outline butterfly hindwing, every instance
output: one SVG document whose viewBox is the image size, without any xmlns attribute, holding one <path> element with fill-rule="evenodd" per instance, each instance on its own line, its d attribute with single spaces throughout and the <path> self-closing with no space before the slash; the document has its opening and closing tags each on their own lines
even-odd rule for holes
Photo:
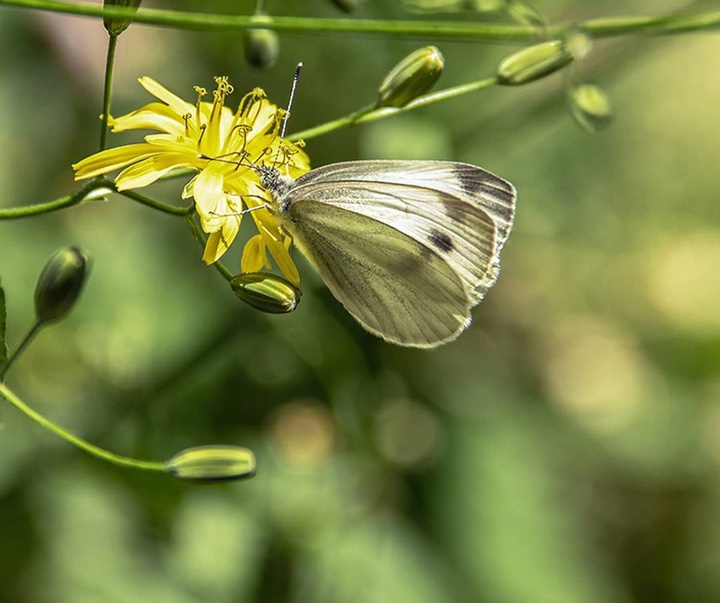
<svg viewBox="0 0 720 603">
<path fill-rule="evenodd" d="M 383 222 L 335 205 L 297 197 L 288 207 L 285 224 L 295 243 L 314 265 L 333 294 L 367 330 L 393 343 L 417 347 L 432 347 L 455 338 L 470 322 L 470 305 L 466 289 L 459 276 L 436 251 L 421 244 Z"/>
</svg>

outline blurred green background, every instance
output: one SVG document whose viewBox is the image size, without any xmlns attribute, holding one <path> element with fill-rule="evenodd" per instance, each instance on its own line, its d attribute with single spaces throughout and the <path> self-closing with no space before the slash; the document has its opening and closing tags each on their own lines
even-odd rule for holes
<svg viewBox="0 0 720 603">
<path fill-rule="evenodd" d="M 718 602 L 720 597 L 720 134 L 720 35 L 708 33 L 669 37 L 628 37 L 597 41 L 575 74 L 606 89 L 617 113 L 611 129 L 594 136 L 580 129 L 568 114 L 563 74 L 520 88 L 495 88 L 387 120 L 307 141 L 313 165 L 358 158 L 434 158 L 474 162 L 512 181 L 520 192 L 516 224 L 503 256 L 502 278 L 474 313 L 474 325 L 456 341 L 430 353 L 392 347 L 360 330 L 301 258 L 304 299 L 292 316 L 264 316 L 235 299 L 224 280 L 200 261 L 201 250 L 180 220 L 117 197 L 33 219 L 0 222 L 0 274 L 7 296 L 11 345 L 31 323 L 33 284 L 47 257 L 62 244 L 79 244 L 93 255 L 92 277 L 72 317 L 41 334 L 11 372 L 7 383 L 32 406 L 92 442 L 127 455 L 163 461 L 185 447 L 212 443 L 250 446 L 258 456 L 258 476 L 248 482 L 201 487 L 107 465 L 69 446 L 6 405 L 0 409 L 0 603 L 154 602 L 441 603 L 545 603 Z M 372 103 L 378 82 L 397 61 L 419 46 L 435 42 L 447 60 L 441 88 L 483 78 L 514 45 L 340 34 L 282 34 L 280 59 L 272 71 L 253 72 L 243 60 L 241 36 L 134 26 L 119 39 L 113 112 L 122 114 L 151 100 L 135 80 L 147 74 L 190 100 L 194 84 L 212 88 L 214 75 L 229 75 L 238 95 L 259 85 L 280 105 L 285 104 L 295 63 L 306 63 L 289 129 L 298 131 Z M 100 21 L 0 7 L 0 208 L 39 203 L 73 191 L 71 164 L 96 150 L 106 37 Z M 585 2 L 554 0 L 534 4 L 550 21 L 715 8 L 717 4 L 654 0 Z M 356 18 L 499 19 L 474 12 L 410 15 L 400 1 L 366 0 Z M 340 17 L 328 0 L 269 3 L 273 14 Z M 253 3 L 185 1 L 147 6 L 248 14 Z M 148 192 L 174 203 L 181 185 L 173 182 Z M 225 264 L 239 270 L 239 244 Z M 110 135 L 111 147 L 139 138 Z"/>
</svg>

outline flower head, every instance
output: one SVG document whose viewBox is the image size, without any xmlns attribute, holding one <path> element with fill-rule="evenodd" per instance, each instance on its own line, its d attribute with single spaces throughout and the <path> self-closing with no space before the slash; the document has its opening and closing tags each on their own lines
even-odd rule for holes
<svg viewBox="0 0 720 603">
<path fill-rule="evenodd" d="M 183 100 L 149 77 L 141 77 L 138 82 L 158 100 L 124 116 L 109 119 L 113 132 L 140 129 L 154 130 L 160 133 L 145 136 L 145 142 L 105 150 L 90 156 L 73 165 L 76 180 L 89 178 L 121 169 L 115 181 L 118 190 L 136 189 L 150 185 L 169 172 L 179 168 L 190 168 L 198 172 L 183 189 L 183 198 L 193 198 L 203 230 L 209 235 L 203 256 L 205 263 L 212 264 L 224 254 L 237 235 L 244 210 L 250 213 L 259 233 L 248 241 L 242 256 L 242 272 L 254 272 L 270 267 L 268 251 L 287 279 L 297 285 L 300 277 L 289 253 L 290 239 L 282 232 L 270 211 L 270 194 L 261 186 L 257 166 L 274 166 L 290 177 L 296 178 L 309 170 L 309 158 L 299 147 L 283 139 L 280 135 L 285 112 L 269 101 L 259 87 L 243 97 L 234 112 L 223 103 L 233 90 L 226 77 L 217 77 L 212 102 L 202 100 L 207 91 L 197 86 L 197 102 L 193 104 Z"/>
</svg>

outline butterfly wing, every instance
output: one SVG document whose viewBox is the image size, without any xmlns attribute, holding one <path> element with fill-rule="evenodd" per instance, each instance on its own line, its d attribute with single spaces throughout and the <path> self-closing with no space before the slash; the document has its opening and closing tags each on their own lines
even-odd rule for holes
<svg viewBox="0 0 720 603">
<path fill-rule="evenodd" d="M 407 346 L 429 348 L 453 339 L 470 323 L 470 306 L 467 293 L 459 276 L 439 254 L 382 222 L 334 205 L 307 199 L 296 199 L 289 205 L 285 225 L 298 247 L 316 268 L 333 294 L 364 328 L 390 342 Z"/>
<path fill-rule="evenodd" d="M 512 228 L 517 193 L 510 183 L 480 168 L 469 164 L 440 161 L 356 161 L 328 165 L 311 171 L 297 180 L 296 186 L 285 198 L 285 207 L 302 222 L 301 208 L 291 208 L 299 202 L 312 200 L 343 209 L 381 222 L 408 236 L 422 246 L 439 254 L 459 275 L 465 286 L 472 306 L 480 302 L 499 275 L 499 255 Z"/>
</svg>

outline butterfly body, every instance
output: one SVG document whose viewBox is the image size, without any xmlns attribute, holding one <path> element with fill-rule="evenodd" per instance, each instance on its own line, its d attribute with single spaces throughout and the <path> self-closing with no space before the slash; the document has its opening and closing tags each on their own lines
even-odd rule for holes
<svg viewBox="0 0 720 603">
<path fill-rule="evenodd" d="M 378 161 L 339 162 L 315 169 L 293 181 L 272 168 L 262 168 L 261 181 L 272 196 L 275 216 L 296 245 L 316 268 L 333 294 L 364 328 L 390 342 L 411 347 L 431 348 L 456 338 L 471 322 L 470 309 L 481 301 L 498 276 L 500 252 L 512 227 L 516 196 L 514 187 L 506 181 L 470 164 L 439 161 Z"/>
</svg>

